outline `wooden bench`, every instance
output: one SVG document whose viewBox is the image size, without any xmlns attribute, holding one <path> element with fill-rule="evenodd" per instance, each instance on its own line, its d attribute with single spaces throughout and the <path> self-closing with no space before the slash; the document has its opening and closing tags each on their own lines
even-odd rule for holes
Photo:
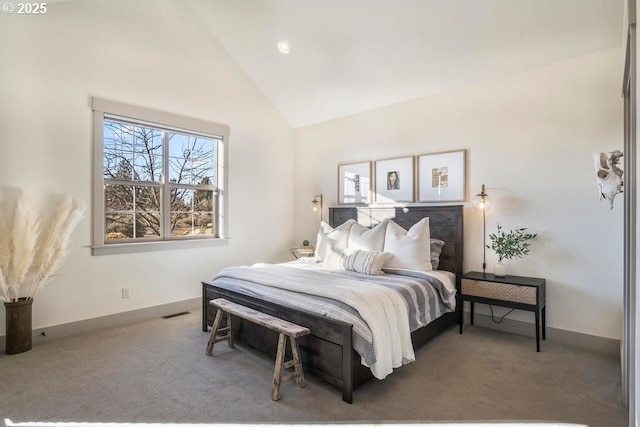
<svg viewBox="0 0 640 427">
<path fill-rule="evenodd" d="M 296 339 L 310 333 L 309 329 L 227 300 L 223 298 L 219 298 L 210 301 L 210 305 L 218 308 L 212 327 L 206 350 L 206 355 L 211 356 L 214 344 L 217 342 L 227 340 L 229 348 L 233 348 L 232 317 L 234 315 L 262 326 L 266 327 L 279 333 L 279 338 L 276 357 L 271 398 L 275 401 L 280 400 L 280 387 L 281 381 L 286 381 L 295 377 L 298 387 L 305 387 L 304 376 L 298 346 Z M 284 361 L 287 336 L 290 341 L 292 360 Z M 226 313 L 226 327 L 220 328 L 223 312 Z M 294 371 L 283 375 L 283 370 L 293 367 Z M 218 337 L 218 333 L 225 334 Z"/>
</svg>

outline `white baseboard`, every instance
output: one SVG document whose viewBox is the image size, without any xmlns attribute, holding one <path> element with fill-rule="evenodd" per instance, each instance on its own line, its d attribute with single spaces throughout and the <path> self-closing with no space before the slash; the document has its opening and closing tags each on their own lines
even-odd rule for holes
<svg viewBox="0 0 640 427">
<path fill-rule="evenodd" d="M 620 356 L 620 340 L 597 336 L 554 328 L 547 325 L 546 330 L 546 340 L 553 342 L 564 344 L 574 347 L 581 348 L 618 357 Z M 493 322 L 490 315 L 474 313 L 474 326 L 484 327 L 515 334 L 527 336 L 535 338 L 535 328 L 534 323 L 525 322 L 506 318 L 499 324 Z M 465 311 L 465 328 L 470 327 L 470 313 Z M 544 342 L 541 336 L 541 349 Z M 535 347 L 535 341 L 532 345 Z"/>
<path fill-rule="evenodd" d="M 54 339 L 91 332 L 110 327 L 116 327 L 188 311 L 201 311 L 202 301 L 199 297 L 192 299 L 115 314 L 33 330 L 33 344 L 35 345 Z M 554 328 L 547 326 L 546 335 L 547 340 L 610 355 L 620 356 L 620 340 L 596 336 Z M 490 315 L 475 313 L 474 318 L 474 326 L 484 327 L 525 336 L 535 337 L 535 329 L 533 323 L 519 321 L 506 318 L 499 325 L 493 322 Z M 465 328 L 470 328 L 470 317 L 469 312 L 465 312 Z M 5 337 L 3 334 L 0 338 L 0 352 L 5 348 Z"/>
<path fill-rule="evenodd" d="M 196 311 L 200 312 L 202 304 L 202 300 L 200 297 L 126 312 L 125 312 L 79 321 L 36 329 L 33 330 L 33 345 L 59 338 L 91 332 L 101 329 L 112 327 L 117 327 L 152 319 L 171 315 L 188 311 Z M 0 338 L 0 351 L 4 352 L 5 344 L 5 337 L 3 334 Z"/>
</svg>

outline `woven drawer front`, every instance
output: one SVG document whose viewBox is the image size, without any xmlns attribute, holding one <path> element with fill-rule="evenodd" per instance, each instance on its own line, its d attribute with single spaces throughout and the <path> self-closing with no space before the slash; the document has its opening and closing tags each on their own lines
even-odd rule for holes
<svg viewBox="0 0 640 427">
<path fill-rule="evenodd" d="M 462 293 L 465 295 L 482 297 L 501 300 L 521 303 L 535 305 L 536 303 L 536 288 L 529 286 L 522 286 L 482 281 L 476 280 L 462 279 Z"/>
</svg>

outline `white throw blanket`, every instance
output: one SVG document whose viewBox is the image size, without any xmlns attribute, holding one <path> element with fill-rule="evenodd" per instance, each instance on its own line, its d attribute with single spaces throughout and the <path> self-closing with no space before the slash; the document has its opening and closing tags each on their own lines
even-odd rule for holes
<svg viewBox="0 0 640 427">
<path fill-rule="evenodd" d="M 372 374 L 379 379 L 384 379 L 395 368 L 415 360 L 415 356 L 411 340 L 408 311 L 404 301 L 395 291 L 370 282 L 340 277 L 312 270 L 292 268 L 269 264 L 257 264 L 251 267 L 231 267 L 223 269 L 216 277 L 223 276 L 279 288 L 338 300 L 354 308 L 367 323 L 372 332 L 375 361 L 370 367 Z"/>
</svg>

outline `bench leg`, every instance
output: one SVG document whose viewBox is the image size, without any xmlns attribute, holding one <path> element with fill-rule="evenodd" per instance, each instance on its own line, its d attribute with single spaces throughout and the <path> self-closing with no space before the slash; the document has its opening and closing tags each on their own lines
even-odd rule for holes
<svg viewBox="0 0 640 427">
<path fill-rule="evenodd" d="M 226 313 L 227 315 L 227 327 L 228 343 L 228 347 L 230 348 L 234 348 L 234 343 L 232 327 L 232 316 L 230 313 Z"/>
<path fill-rule="evenodd" d="M 272 392 L 271 396 L 272 400 L 276 401 L 280 399 L 280 387 L 282 375 L 282 371 L 285 353 L 286 339 L 286 335 L 280 333 L 279 338 L 276 357 L 274 373 L 273 382 Z"/>
<path fill-rule="evenodd" d="M 295 373 L 296 381 L 297 386 L 302 388 L 306 386 L 304 379 L 304 375 L 301 363 L 300 355 L 298 345 L 296 339 L 292 337 L 288 337 L 290 338 L 290 343 L 293 359 L 293 364 Z"/>
<path fill-rule="evenodd" d="M 206 352 L 205 352 L 207 356 L 211 356 L 214 343 L 216 342 L 216 338 L 220 323 L 222 316 L 222 310 L 218 309 L 213 323 L 209 340 L 207 345 Z"/>
</svg>

